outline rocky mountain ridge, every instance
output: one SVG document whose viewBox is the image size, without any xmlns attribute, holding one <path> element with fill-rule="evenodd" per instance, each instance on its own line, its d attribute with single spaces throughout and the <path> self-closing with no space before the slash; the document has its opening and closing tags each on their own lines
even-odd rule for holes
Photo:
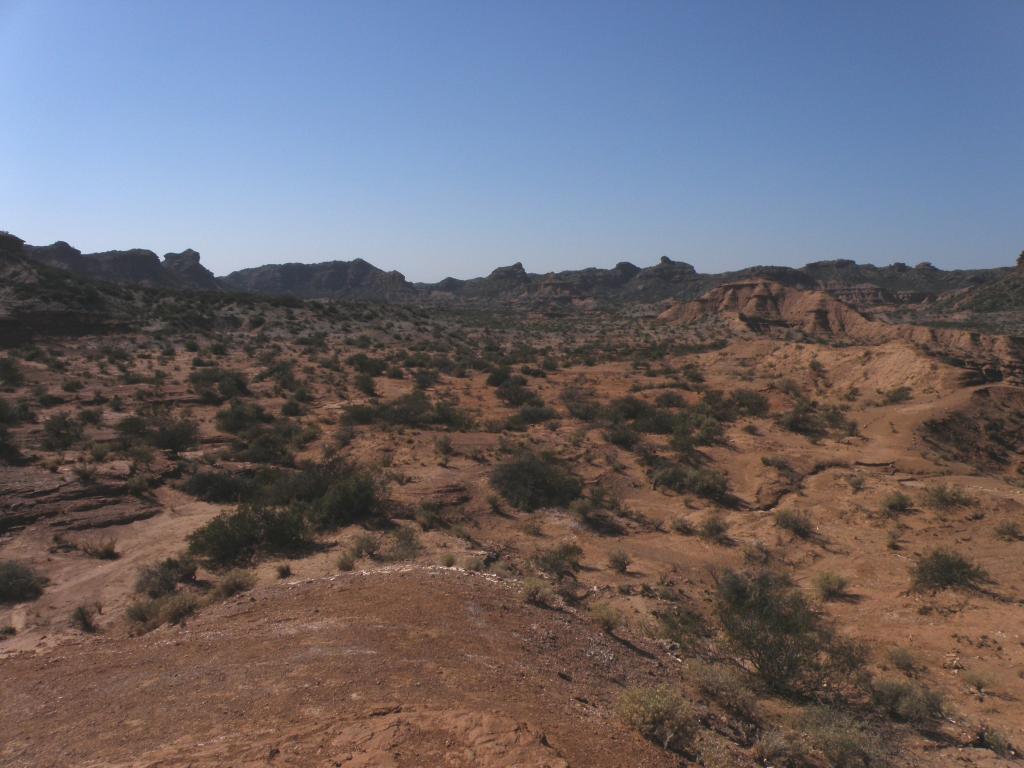
<svg viewBox="0 0 1024 768">
<path fill-rule="evenodd" d="M 977 293 L 985 306 L 992 304 L 994 295 L 1002 305 L 1019 297 L 1024 303 L 1024 291 L 1018 289 L 1021 268 L 942 270 L 925 261 L 913 266 L 899 262 L 881 267 L 845 259 L 812 262 L 801 268 L 761 265 L 724 273 L 698 273 L 692 265 L 664 257 L 654 266 L 642 268 L 624 260 L 611 268 L 590 268 L 543 273 L 529 273 L 521 262 L 498 268 L 486 276 L 463 280 L 450 277 L 435 283 L 411 283 L 399 271 L 385 271 L 363 260 L 272 264 L 239 270 L 218 278 L 201 264 L 199 253 L 191 249 L 159 258 L 153 251 L 138 249 L 84 254 L 62 240 L 47 246 L 22 245 L 24 257 L 86 277 L 114 282 L 180 289 L 231 291 L 303 298 L 327 298 L 384 301 L 432 300 L 443 301 L 500 300 L 518 302 L 570 303 L 583 300 L 645 301 L 692 300 L 721 285 L 754 278 L 767 279 L 787 287 L 823 291 L 862 310 L 922 306 L 938 302 L 968 304 Z"/>
</svg>

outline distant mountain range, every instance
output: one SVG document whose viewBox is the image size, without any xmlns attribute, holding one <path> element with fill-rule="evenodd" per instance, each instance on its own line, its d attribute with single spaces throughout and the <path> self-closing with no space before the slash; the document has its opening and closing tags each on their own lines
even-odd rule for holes
<svg viewBox="0 0 1024 768">
<path fill-rule="evenodd" d="M 613 300 L 650 302 L 671 299 L 692 300 L 723 284 L 759 277 L 793 288 L 821 290 L 860 308 L 967 302 L 975 295 L 985 308 L 1019 305 L 1024 296 L 1024 276 L 1013 268 L 962 270 L 940 270 L 926 261 L 913 266 L 901 263 L 880 267 L 847 260 L 815 261 L 803 267 L 755 266 L 736 271 L 711 274 L 699 274 L 692 265 L 663 257 L 658 264 L 644 269 L 624 261 L 609 269 L 595 268 L 538 274 L 527 272 L 521 263 L 495 269 L 488 276 L 464 280 L 448 278 L 436 283 L 411 283 L 398 271 L 384 271 L 363 260 L 273 264 L 236 271 L 218 278 L 200 263 L 200 254 L 192 250 L 165 254 L 161 260 L 153 251 L 140 249 L 84 254 L 63 241 L 35 247 L 8 235 L 13 245 L 8 249 L 34 261 L 86 277 L 110 282 L 183 290 L 226 291 L 306 298 L 331 298 L 396 302 L 424 299 L 443 301 L 483 300 L 564 302 Z"/>
</svg>

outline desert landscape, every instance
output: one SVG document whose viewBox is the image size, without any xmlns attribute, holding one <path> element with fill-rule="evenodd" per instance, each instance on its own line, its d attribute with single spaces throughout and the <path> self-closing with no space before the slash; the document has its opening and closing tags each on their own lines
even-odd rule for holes
<svg viewBox="0 0 1024 768">
<path fill-rule="evenodd" d="M 1024 350 L 1024 270 L 1008 255 L 1006 268 L 946 272 L 927 263 L 878 267 L 843 260 L 706 275 L 679 261 L 538 274 L 517 264 L 473 280 L 414 283 L 362 261 L 264 266 L 216 279 L 193 250 L 163 257 L 144 250 L 84 254 L 66 243 L 32 247 L 4 232 L 0 240 L 0 766 L 789 766 L 994 766 L 1015 764 L 1024 740 Z"/>
</svg>

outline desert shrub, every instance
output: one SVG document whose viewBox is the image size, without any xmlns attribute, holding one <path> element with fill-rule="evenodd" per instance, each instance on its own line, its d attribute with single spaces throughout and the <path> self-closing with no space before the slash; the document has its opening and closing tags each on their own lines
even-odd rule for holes
<svg viewBox="0 0 1024 768">
<path fill-rule="evenodd" d="M 892 517 L 909 512 L 912 507 L 912 502 L 909 496 L 900 492 L 894 492 L 886 497 L 883 501 L 882 506 L 882 512 L 888 516 Z"/>
<path fill-rule="evenodd" d="M 671 435 L 670 444 L 673 449 L 684 456 L 689 456 L 694 454 L 696 446 L 714 445 L 722 442 L 724 438 L 724 428 L 719 420 L 715 417 L 702 411 L 684 412 L 675 417 L 670 433 Z"/>
<path fill-rule="evenodd" d="M 961 555 L 948 549 L 938 548 L 919 558 L 911 569 L 912 587 L 914 591 L 932 591 L 946 589 L 977 589 L 990 580 L 985 570 L 969 561 Z"/>
<path fill-rule="evenodd" d="M 589 612 L 592 619 L 606 632 L 611 633 L 615 631 L 618 627 L 622 625 L 623 619 L 621 612 L 613 606 L 607 603 L 599 603 L 591 607 Z"/>
<path fill-rule="evenodd" d="M 696 732 L 697 718 L 693 708 L 683 694 L 667 686 L 630 688 L 619 699 L 617 709 L 624 722 L 638 731 L 641 735 L 665 749 L 678 752 L 687 748 Z"/>
<path fill-rule="evenodd" d="M 60 413 L 47 418 L 43 425 L 43 447 L 48 450 L 64 450 L 69 448 L 81 439 L 83 433 L 81 424 L 75 420 L 67 413 Z"/>
<path fill-rule="evenodd" d="M 939 484 L 928 487 L 925 491 L 925 499 L 927 504 L 935 509 L 948 510 L 969 505 L 973 501 L 970 496 L 960 489 L 952 485 Z"/>
<path fill-rule="evenodd" d="M 739 414 L 747 416 L 763 416 L 767 414 L 769 409 L 769 403 L 767 398 L 762 394 L 756 391 L 748 389 L 737 389 L 732 393 L 730 398 L 733 406 Z"/>
<path fill-rule="evenodd" d="M 569 506 L 569 510 L 578 520 L 580 524 L 597 533 L 604 535 L 620 535 L 626 530 L 618 518 L 608 507 L 608 500 L 598 494 L 594 494 L 590 497 L 575 500 Z"/>
<path fill-rule="evenodd" d="M 189 381 L 194 390 L 203 402 L 210 403 L 220 403 L 238 397 L 249 394 L 248 383 L 245 374 L 237 371 L 227 370 L 214 366 L 195 369 L 189 376 Z"/>
<path fill-rule="evenodd" d="M 904 386 L 900 386 L 895 388 L 888 390 L 883 393 L 883 400 L 885 404 L 896 404 L 908 401 L 912 396 L 912 390 L 908 387 Z"/>
<path fill-rule="evenodd" d="M 810 710 L 801 720 L 802 729 L 813 746 L 820 750 L 833 768 L 874 768 L 887 765 L 888 761 L 881 738 L 870 724 L 844 711 L 819 707 Z"/>
<path fill-rule="evenodd" d="M 117 550 L 117 540 L 111 537 L 106 537 L 98 539 L 84 542 L 79 546 L 82 552 L 91 557 L 102 560 L 115 560 L 119 558 L 120 554 Z"/>
<path fill-rule="evenodd" d="M 1011 520 L 1007 520 L 998 524 L 995 528 L 995 535 L 999 538 L 1005 541 L 1017 541 L 1024 540 L 1024 531 L 1017 522 Z"/>
<path fill-rule="evenodd" d="M 233 434 L 240 434 L 253 427 L 271 421 L 272 417 L 258 404 L 235 399 L 225 408 L 216 413 L 215 421 L 219 430 Z"/>
<path fill-rule="evenodd" d="M 455 402 L 443 399 L 432 402 L 425 392 L 418 389 L 408 394 L 378 405 L 370 404 L 361 404 L 348 407 L 346 411 L 346 421 L 351 424 L 370 424 L 376 422 L 382 422 L 387 424 L 411 426 L 442 425 L 458 428 L 462 428 L 471 423 L 471 419 L 457 407 Z"/>
<path fill-rule="evenodd" d="M 179 583 L 189 583 L 194 581 L 197 566 L 192 558 L 184 556 L 168 558 L 158 563 L 143 567 L 136 578 L 135 587 L 136 593 L 144 594 L 151 598 L 157 598 L 175 592 Z"/>
<path fill-rule="evenodd" d="M 1001 757 L 1008 759 L 1019 756 L 1017 752 L 1009 741 L 1005 735 L 986 724 L 982 723 L 977 729 L 972 744 L 977 747 L 988 749 Z"/>
<path fill-rule="evenodd" d="M 551 606 L 554 602 L 554 593 L 543 579 L 535 578 L 529 578 L 523 581 L 523 592 L 525 601 L 531 604 L 546 607 Z"/>
<path fill-rule="evenodd" d="M 634 429 L 624 422 L 615 422 L 606 429 L 604 434 L 608 442 L 619 447 L 630 451 L 641 439 L 640 434 Z"/>
<path fill-rule="evenodd" d="M 222 471 L 197 472 L 191 476 L 180 486 L 184 492 L 208 502 L 222 503 L 237 502 L 246 496 L 248 491 L 253 485 L 252 479 Z"/>
<path fill-rule="evenodd" d="M 694 610 L 684 605 L 673 603 L 668 608 L 656 612 L 655 616 L 658 622 L 657 631 L 659 636 L 684 648 L 691 647 L 696 640 L 707 635 L 708 631 L 706 624 L 702 616 Z"/>
<path fill-rule="evenodd" d="M 748 658 L 767 685 L 780 692 L 815 691 L 835 664 L 839 673 L 838 666 L 855 665 L 856 661 L 845 643 L 837 641 L 831 630 L 786 576 L 765 571 L 752 576 L 727 570 L 718 580 L 717 611 L 724 630 L 735 647 Z"/>
<path fill-rule="evenodd" d="M 541 423 L 558 418 L 558 413 L 552 407 L 541 405 L 532 405 L 528 404 L 523 406 L 514 414 L 508 420 L 507 425 L 509 429 L 518 430 L 524 429 L 528 426 Z"/>
<path fill-rule="evenodd" d="M 827 426 L 814 406 L 810 401 L 803 399 L 798 399 L 791 410 L 779 418 L 780 426 L 790 431 L 810 437 L 821 437 L 827 433 Z"/>
<path fill-rule="evenodd" d="M 582 547 L 570 542 L 566 542 L 541 551 L 534 558 L 536 565 L 542 570 L 556 577 L 574 576 L 581 568 Z"/>
<path fill-rule="evenodd" d="M 570 386 L 564 389 L 561 395 L 563 403 L 573 417 L 585 422 L 595 421 L 601 414 L 601 408 L 593 391 L 582 387 Z"/>
<path fill-rule="evenodd" d="M 509 406 L 518 407 L 525 405 L 541 406 L 543 403 L 539 396 L 533 390 L 528 387 L 526 379 L 518 375 L 513 375 L 496 388 L 495 392 L 498 397 Z"/>
<path fill-rule="evenodd" d="M 0 359 L 0 385 L 12 388 L 21 386 L 24 382 L 24 376 L 20 366 L 16 360 L 8 355 Z"/>
<path fill-rule="evenodd" d="M 728 496 L 728 485 L 725 475 L 713 469 L 700 467 L 697 468 L 679 465 L 669 465 L 656 470 L 652 479 L 655 487 L 665 487 L 678 493 L 689 492 L 720 503 L 726 500 Z"/>
<path fill-rule="evenodd" d="M 288 554 L 307 548 L 310 542 L 304 517 L 296 507 L 280 508 L 254 504 L 244 504 L 235 512 L 222 513 L 188 536 L 189 552 L 194 555 L 207 558 L 215 565 L 221 566 L 248 562 L 260 554 Z"/>
<path fill-rule="evenodd" d="M 896 669 L 908 675 L 912 675 L 917 671 L 918 665 L 915 655 L 908 649 L 899 647 L 891 650 L 889 654 L 889 660 Z"/>
<path fill-rule="evenodd" d="M 96 607 L 82 604 L 78 606 L 71 612 L 70 621 L 73 626 L 83 632 L 92 634 L 96 632 L 98 628 L 95 619 Z"/>
<path fill-rule="evenodd" d="M 374 377 L 383 375 L 387 369 L 387 363 L 383 360 L 372 358 L 363 353 L 357 353 L 350 356 L 347 361 L 354 369 L 360 373 Z"/>
<path fill-rule="evenodd" d="M 165 595 L 157 598 L 137 601 L 129 606 L 126 613 L 128 620 L 135 625 L 139 631 L 146 632 L 164 624 L 179 624 L 198 610 L 200 603 L 196 596 L 186 592 Z"/>
<path fill-rule="evenodd" d="M 760 764 L 774 766 L 778 768 L 813 768 L 819 764 L 812 756 L 810 746 L 802 735 L 791 731 L 785 731 L 778 728 L 771 728 L 759 734 L 753 746 L 753 753 L 755 758 Z"/>
<path fill-rule="evenodd" d="M 362 533 L 353 540 L 350 550 L 356 559 L 364 556 L 372 558 L 377 557 L 380 547 L 380 542 L 378 538 L 372 534 L 368 533 Z"/>
<path fill-rule="evenodd" d="M 627 553 L 623 550 L 614 550 L 609 555 L 608 562 L 610 567 L 618 573 L 625 574 L 628 570 L 631 560 Z"/>
<path fill-rule="evenodd" d="M 142 414 L 126 417 L 117 424 L 116 428 L 121 437 L 122 445 L 126 447 L 142 443 L 174 453 L 193 447 L 198 437 L 198 423 L 188 416 L 177 416 L 166 409 L 151 409 Z"/>
<path fill-rule="evenodd" d="M 240 593 L 251 589 L 255 584 L 256 580 L 254 575 L 248 571 L 237 569 L 233 569 L 228 571 L 222 575 L 214 591 L 215 597 L 222 599 L 226 599 Z"/>
<path fill-rule="evenodd" d="M 564 506 L 580 496 L 582 483 L 551 454 L 541 454 L 525 451 L 517 456 L 497 466 L 491 474 L 491 484 L 508 502 L 520 509 L 530 511 L 547 506 Z"/>
<path fill-rule="evenodd" d="M 7 425 L 15 425 L 21 423 L 31 422 L 35 421 L 35 414 L 32 412 L 30 404 L 24 400 L 20 400 L 15 403 L 5 399 L 0 399 L 0 424 Z"/>
<path fill-rule="evenodd" d="M 822 572 L 814 577 L 814 586 L 820 598 L 825 601 L 838 600 L 846 597 L 849 583 L 847 579 L 841 575 L 830 572 Z"/>
<path fill-rule="evenodd" d="M 810 516 L 803 512 L 792 510 L 779 510 L 775 516 L 775 525 L 780 528 L 790 532 L 796 536 L 803 539 L 807 539 L 811 538 L 814 532 L 814 526 Z"/>
<path fill-rule="evenodd" d="M 384 491 L 380 482 L 367 471 L 343 464 L 336 466 L 337 474 L 329 483 L 320 497 L 310 503 L 308 514 L 310 521 L 320 530 L 332 530 L 343 526 L 377 517 L 384 506 Z"/>
<path fill-rule="evenodd" d="M 872 702 L 891 717 L 898 720 L 920 724 L 940 718 L 943 713 L 943 702 L 938 694 L 921 685 L 901 679 L 889 677 L 872 680 Z"/>
<path fill-rule="evenodd" d="M 716 701 L 726 710 L 741 717 L 753 720 L 756 707 L 756 701 L 748 674 L 734 667 L 710 664 L 695 659 L 687 661 L 685 674 L 688 679 L 695 683 L 699 690 Z"/>
<path fill-rule="evenodd" d="M 338 569 L 345 572 L 352 571 L 358 558 L 353 552 L 347 552 L 340 554 L 335 564 Z"/>
<path fill-rule="evenodd" d="M 296 428 L 286 422 L 278 422 L 271 425 L 255 427 L 247 430 L 235 444 L 234 455 L 236 459 L 261 464 L 273 464 L 283 466 L 291 466 L 294 462 L 293 445 L 298 436 Z"/>
<path fill-rule="evenodd" d="M 422 544 L 416 531 L 410 527 L 400 527 L 395 530 L 390 539 L 389 545 L 385 554 L 385 560 L 394 561 L 411 560 L 418 556 L 422 550 Z"/>
<path fill-rule="evenodd" d="M 21 452 L 15 444 L 13 439 L 6 425 L 0 423 L 0 461 L 11 464 L 20 463 L 24 458 Z"/>
<path fill-rule="evenodd" d="M 41 596 L 47 583 L 46 579 L 38 574 L 30 567 L 18 562 L 4 559 L 0 564 L 0 604 L 25 602 L 36 599 Z"/>
<path fill-rule="evenodd" d="M 697 530 L 698 535 L 703 539 L 719 543 L 724 543 L 728 542 L 728 523 L 722 515 L 718 514 L 709 514 L 702 522 Z"/>
</svg>

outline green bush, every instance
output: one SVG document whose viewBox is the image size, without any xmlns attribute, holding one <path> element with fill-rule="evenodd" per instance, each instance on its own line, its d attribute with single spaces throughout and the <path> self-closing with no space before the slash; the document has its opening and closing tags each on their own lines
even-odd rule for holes
<svg viewBox="0 0 1024 768">
<path fill-rule="evenodd" d="M 773 689 L 782 692 L 806 692 L 819 690 L 823 680 L 832 675 L 843 676 L 856 672 L 862 662 L 857 649 L 852 644 L 839 640 L 786 576 L 765 571 L 751 576 L 727 570 L 718 580 L 717 611 L 724 630 L 735 647 L 746 656 L 765 682 Z"/>
<path fill-rule="evenodd" d="M 95 633 L 98 629 L 95 619 L 96 610 L 94 606 L 82 605 L 78 605 L 72 612 L 70 616 L 70 621 L 72 625 L 81 631 L 87 633 Z"/>
<path fill-rule="evenodd" d="M 847 596 L 849 583 L 847 579 L 841 575 L 830 572 L 821 572 L 814 579 L 814 584 L 820 598 L 825 601 L 838 600 L 842 599 Z"/>
<path fill-rule="evenodd" d="M 653 687 L 640 687 L 628 689 L 619 699 L 617 709 L 624 722 L 635 729 L 647 739 L 667 750 L 679 752 L 687 748 L 696 732 L 697 718 L 692 706 L 683 694 L 667 686 Z"/>
<path fill-rule="evenodd" d="M 592 619 L 607 633 L 612 633 L 623 624 L 623 617 L 621 612 L 613 606 L 607 603 L 599 603 L 591 607 L 589 612 Z"/>
<path fill-rule="evenodd" d="M 226 599 L 242 592 L 249 590 L 255 585 L 256 581 L 255 576 L 249 571 L 238 569 L 233 569 L 223 574 L 220 579 L 214 591 L 215 596 L 220 599 Z"/>
<path fill-rule="evenodd" d="M 549 454 L 538 454 L 527 451 L 496 467 L 491 474 L 491 485 L 510 503 L 521 510 L 530 511 L 543 507 L 565 506 L 580 496 L 582 485 L 578 478 L 564 468 L 556 458 Z"/>
<path fill-rule="evenodd" d="M 718 514 L 709 514 L 702 522 L 697 530 L 699 536 L 706 540 L 721 543 L 727 543 L 729 539 L 728 534 L 728 523 L 722 515 Z"/>
<path fill-rule="evenodd" d="M 933 591 L 947 589 L 978 589 L 983 584 L 991 580 L 985 570 L 973 564 L 960 554 L 947 549 L 939 548 L 921 557 L 911 568 L 912 587 L 913 591 Z"/>
<path fill-rule="evenodd" d="M 912 501 L 909 496 L 900 492 L 895 492 L 890 494 L 883 500 L 882 509 L 887 516 L 894 517 L 900 514 L 904 514 L 910 511 L 912 507 Z"/>
<path fill-rule="evenodd" d="M 535 578 L 529 578 L 523 581 L 523 589 L 525 601 L 531 604 L 543 607 L 548 607 L 553 605 L 555 599 L 553 591 L 543 579 Z"/>
<path fill-rule="evenodd" d="M 627 573 L 631 560 L 628 554 L 623 550 L 614 550 L 609 555 L 608 561 L 611 568 L 618 573 L 623 574 Z"/>
<path fill-rule="evenodd" d="M 24 382 L 24 376 L 18 362 L 13 358 L 8 355 L 0 359 L 0 385 L 11 388 L 20 387 Z"/>
<path fill-rule="evenodd" d="M 679 465 L 671 465 L 657 470 L 653 477 L 653 483 L 655 487 L 665 487 L 678 493 L 689 492 L 720 503 L 725 501 L 728 497 L 728 485 L 725 475 L 715 470 L 707 468 L 697 468 Z"/>
<path fill-rule="evenodd" d="M 151 598 L 156 598 L 175 592 L 179 583 L 190 583 L 194 581 L 197 568 L 195 561 L 190 556 L 168 558 L 158 563 L 143 567 L 138 574 L 135 585 L 135 591 Z"/>
<path fill-rule="evenodd" d="M 222 471 L 199 472 L 191 476 L 180 486 L 184 492 L 208 502 L 223 503 L 237 502 L 248 496 L 250 490 L 254 484 L 251 478 Z"/>
<path fill-rule="evenodd" d="M 556 577 L 574 576 L 581 568 L 581 558 L 584 551 L 577 544 L 566 542 L 540 552 L 535 557 L 535 564 L 542 570 Z"/>
<path fill-rule="evenodd" d="M 902 721 L 920 724 L 935 720 L 943 715 L 943 701 L 938 694 L 918 684 L 897 678 L 882 678 L 872 681 L 872 702 L 891 717 Z"/>
<path fill-rule="evenodd" d="M 43 423 L 43 447 L 47 450 L 65 450 L 69 448 L 81 439 L 83 432 L 81 424 L 64 412 L 50 417 Z"/>
<path fill-rule="evenodd" d="M 384 493 L 381 485 L 369 472 L 346 466 L 343 473 L 331 480 L 321 496 L 310 504 L 308 515 L 311 522 L 319 529 L 330 530 L 377 517 L 384 506 Z"/>
<path fill-rule="evenodd" d="M 305 519 L 297 507 L 279 508 L 255 504 L 244 504 L 237 511 L 221 514 L 188 536 L 190 554 L 209 559 L 214 565 L 223 566 L 248 562 L 260 555 L 272 555 L 291 554 L 306 548 L 310 543 Z"/>
<path fill-rule="evenodd" d="M 810 710 L 801 720 L 802 730 L 813 746 L 820 750 L 832 768 L 881 768 L 889 763 L 880 735 L 868 723 L 840 710 L 818 707 Z"/>
<path fill-rule="evenodd" d="M 791 510 L 781 510 L 776 513 L 775 520 L 775 525 L 781 529 L 786 530 L 803 539 L 808 539 L 812 537 L 814 532 L 814 526 L 810 516 L 803 512 Z"/>
<path fill-rule="evenodd" d="M 931 507 L 942 510 L 948 510 L 966 506 L 973 502 L 971 497 L 959 488 L 951 485 L 938 484 L 926 488 L 925 495 L 926 503 Z"/>
<path fill-rule="evenodd" d="M 126 613 L 128 620 L 136 626 L 139 631 L 146 632 L 164 624 L 179 624 L 198 610 L 200 604 L 197 597 L 186 592 L 165 595 L 154 599 L 142 600 L 129 605 Z"/>
<path fill-rule="evenodd" d="M 229 406 L 217 412 L 215 421 L 219 430 L 233 434 L 240 434 L 254 427 L 271 421 L 272 417 L 258 404 L 237 400 L 231 400 Z"/>
<path fill-rule="evenodd" d="M 384 555 L 385 559 L 393 562 L 411 560 L 418 556 L 422 550 L 422 544 L 416 531 L 411 527 L 399 527 L 394 531 Z"/>
<path fill-rule="evenodd" d="M 756 701 L 752 688 L 749 674 L 734 667 L 710 664 L 695 659 L 687 661 L 685 676 L 697 685 L 700 691 L 718 702 L 728 711 L 746 719 L 753 720 L 755 715 Z"/>
<path fill-rule="evenodd" d="M 241 396 L 249 394 L 248 383 L 245 374 L 237 371 L 227 370 L 214 366 L 197 369 L 190 374 L 189 380 L 193 388 L 204 403 L 220 403 Z"/>
<path fill-rule="evenodd" d="M 47 583 L 46 578 L 39 575 L 32 568 L 16 561 L 6 560 L 0 562 L 0 604 L 25 602 L 36 599 L 41 596 Z"/>
</svg>

